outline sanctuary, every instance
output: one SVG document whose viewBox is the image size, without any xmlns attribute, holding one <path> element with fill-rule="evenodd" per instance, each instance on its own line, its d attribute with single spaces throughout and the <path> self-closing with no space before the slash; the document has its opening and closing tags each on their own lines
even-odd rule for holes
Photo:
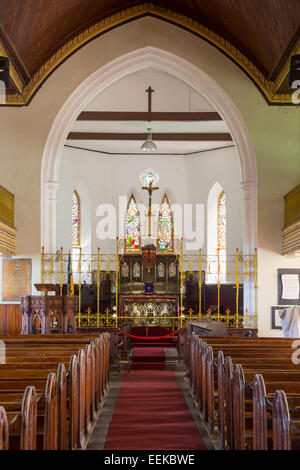
<svg viewBox="0 0 300 470">
<path fill-rule="evenodd" d="M 199 1 L 157 0 L 152 2 L 81 0 L 0 0 L 0 450 L 99 450 L 100 463 L 137 467 L 139 463 L 166 464 L 200 462 L 202 450 L 300 450 L 300 377 L 298 351 L 300 328 L 300 165 L 299 116 L 300 86 L 299 0 L 203 0 Z M 144 450 L 141 460 L 133 451 Z"/>
</svg>

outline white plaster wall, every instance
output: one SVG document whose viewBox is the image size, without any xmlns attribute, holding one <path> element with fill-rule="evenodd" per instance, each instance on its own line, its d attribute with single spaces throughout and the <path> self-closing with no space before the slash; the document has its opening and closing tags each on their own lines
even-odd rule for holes
<svg viewBox="0 0 300 470">
<path fill-rule="evenodd" d="M 205 217 L 205 247 L 207 243 L 207 220 L 208 216 L 207 209 L 207 201 L 209 192 L 213 185 L 218 182 L 225 192 L 227 200 L 227 223 L 226 227 L 227 239 L 227 253 L 233 254 L 237 248 L 242 249 L 242 208 L 240 182 L 240 170 L 237 153 L 235 148 L 229 148 L 200 153 L 199 157 L 195 156 L 189 157 L 188 162 L 190 185 L 193 189 L 192 202 L 197 202 L 197 193 L 201 194 L 201 198 L 204 198 L 205 208 L 204 219 Z"/>
<path fill-rule="evenodd" d="M 213 106 L 203 97 L 197 93 L 185 83 L 171 75 L 154 69 L 150 68 L 136 72 L 125 77 L 108 87 L 89 103 L 85 110 L 92 111 L 99 109 L 103 111 L 146 111 L 148 96 L 145 91 L 150 84 L 154 91 L 152 94 L 152 111 L 168 111 L 172 112 L 203 111 L 214 111 Z"/>
<path fill-rule="evenodd" d="M 157 47 L 178 55 L 206 72 L 223 88 L 239 109 L 247 125 L 254 143 L 258 167 L 258 238 L 259 260 L 259 329 L 261 335 L 276 335 L 281 333 L 271 329 L 270 307 L 277 304 L 277 269 L 299 267 L 299 260 L 281 256 L 280 244 L 283 221 L 283 196 L 300 182 L 300 136 L 299 107 L 268 106 L 258 90 L 245 74 L 225 56 L 203 40 L 175 26 L 154 18 L 145 17 L 115 29 L 101 36 L 88 44 L 71 57 L 51 75 L 28 106 L 21 108 L 0 107 L 0 183 L 16 196 L 17 255 L 34 258 L 33 280 L 38 282 L 40 243 L 40 174 L 43 151 L 50 128 L 59 110 L 79 84 L 93 72 L 116 57 L 139 48 L 149 46 Z"/>
<path fill-rule="evenodd" d="M 241 197 L 239 182 L 239 165 L 235 148 L 209 151 L 190 156 L 184 155 L 117 155 L 107 156 L 95 152 L 65 147 L 60 168 L 60 184 L 57 205 L 57 234 L 58 246 L 63 246 L 65 251 L 71 247 L 71 201 L 73 190 L 77 189 L 81 198 L 83 216 L 86 216 L 85 211 L 89 211 L 88 220 L 91 224 L 84 219 L 82 223 L 84 229 L 90 230 L 92 243 L 90 248 L 95 253 L 99 245 L 102 252 L 112 252 L 115 242 L 107 240 L 103 241 L 98 239 L 96 233 L 96 226 L 100 218 L 96 216 L 96 211 L 99 204 L 112 204 L 116 211 L 118 221 L 119 205 L 119 196 L 125 196 L 127 203 L 132 192 L 138 204 L 148 205 L 148 195 L 141 188 L 139 176 L 144 170 L 150 167 L 157 171 L 160 177 L 159 190 L 153 193 L 153 204 L 159 204 L 166 192 L 171 204 L 180 204 L 183 210 L 185 204 L 192 204 L 192 230 L 196 229 L 196 204 L 202 205 L 204 209 L 203 216 L 201 220 L 201 242 L 195 249 L 203 248 L 206 253 L 207 234 L 206 211 L 208 194 L 213 184 L 218 181 L 226 192 L 228 202 L 227 209 L 228 216 L 227 235 L 228 252 L 233 253 L 236 248 L 242 249 L 242 228 L 239 222 L 242 218 Z M 80 184 L 87 188 L 90 207 L 85 207 L 80 188 Z M 182 234 L 178 233 L 179 239 Z"/>
</svg>

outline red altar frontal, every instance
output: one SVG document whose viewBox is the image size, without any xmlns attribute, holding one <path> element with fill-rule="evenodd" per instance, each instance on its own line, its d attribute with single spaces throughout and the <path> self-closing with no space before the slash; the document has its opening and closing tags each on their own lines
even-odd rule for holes
<svg viewBox="0 0 300 470">
<path fill-rule="evenodd" d="M 141 326 L 146 325 L 150 326 L 151 325 L 172 326 L 179 320 L 179 300 L 178 296 L 141 295 L 129 295 L 121 297 L 120 313 L 120 317 L 127 321 L 130 321 Z"/>
</svg>

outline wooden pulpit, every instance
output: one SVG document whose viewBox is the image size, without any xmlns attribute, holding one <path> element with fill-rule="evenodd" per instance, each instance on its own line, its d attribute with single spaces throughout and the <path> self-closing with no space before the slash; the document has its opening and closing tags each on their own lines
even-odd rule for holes
<svg viewBox="0 0 300 470">
<path fill-rule="evenodd" d="M 56 292 L 56 286 L 48 284 L 35 284 L 36 289 L 43 292 L 43 295 L 31 296 L 25 296 L 21 297 L 22 329 L 22 334 L 53 334 L 57 333 L 66 334 L 76 333 L 76 314 L 78 310 L 78 296 L 70 296 L 48 295 L 49 292 Z"/>
</svg>

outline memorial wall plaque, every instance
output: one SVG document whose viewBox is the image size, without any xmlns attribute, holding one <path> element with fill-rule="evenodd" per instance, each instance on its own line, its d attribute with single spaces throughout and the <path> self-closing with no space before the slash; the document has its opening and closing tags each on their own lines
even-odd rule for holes
<svg viewBox="0 0 300 470">
<path fill-rule="evenodd" d="M 31 295 L 31 267 L 32 263 L 31 259 L 4 259 L 3 262 L 2 283 L 3 301 L 19 301 L 21 296 Z"/>
<path fill-rule="evenodd" d="M 300 269 L 278 269 L 278 305 L 300 305 Z"/>
</svg>

